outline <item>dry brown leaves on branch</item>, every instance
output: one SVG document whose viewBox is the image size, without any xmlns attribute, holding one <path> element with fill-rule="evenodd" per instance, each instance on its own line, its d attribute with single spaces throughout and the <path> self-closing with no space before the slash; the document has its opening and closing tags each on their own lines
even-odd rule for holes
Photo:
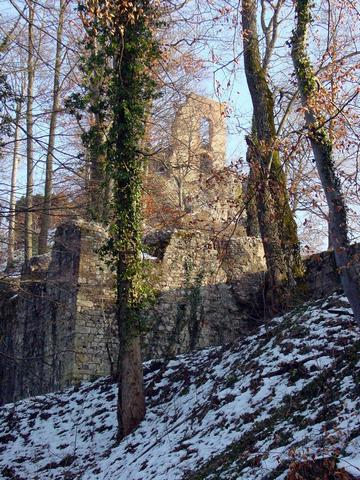
<svg viewBox="0 0 360 480">
<path fill-rule="evenodd" d="M 110 33 L 115 35 L 120 33 L 122 36 L 126 25 L 134 23 L 144 12 L 142 8 L 138 6 L 136 1 L 126 0 L 117 1 L 115 0 L 85 0 L 83 3 L 84 10 L 81 14 L 81 18 L 85 28 L 97 28 L 94 24 L 96 22 L 104 28 Z"/>
<path fill-rule="evenodd" d="M 310 460 L 305 462 L 293 462 L 290 466 L 289 472 L 286 480 L 356 480 L 356 477 L 347 472 L 342 468 L 337 468 L 336 461 L 332 458 L 325 458 L 323 459 Z"/>
</svg>

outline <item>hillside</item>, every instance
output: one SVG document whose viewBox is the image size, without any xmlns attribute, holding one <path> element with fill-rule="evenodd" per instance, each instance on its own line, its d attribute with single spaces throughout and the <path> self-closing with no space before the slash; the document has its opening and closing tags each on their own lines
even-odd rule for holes
<svg viewBox="0 0 360 480">
<path fill-rule="evenodd" d="M 201 479 L 276 480 L 285 479 L 291 461 L 339 455 L 340 465 L 360 479 L 360 337 L 344 298 L 335 295 L 325 300 L 305 306 L 287 315 L 275 319 L 255 335 L 228 346 L 208 349 L 166 361 L 151 361 L 144 364 L 148 407 L 146 417 L 138 429 L 117 447 L 114 442 L 116 427 L 116 387 L 107 377 L 61 393 L 51 394 L 7 405 L 0 410 L 0 478 L 19 480 L 72 479 L 95 480 L 197 480 Z"/>
</svg>

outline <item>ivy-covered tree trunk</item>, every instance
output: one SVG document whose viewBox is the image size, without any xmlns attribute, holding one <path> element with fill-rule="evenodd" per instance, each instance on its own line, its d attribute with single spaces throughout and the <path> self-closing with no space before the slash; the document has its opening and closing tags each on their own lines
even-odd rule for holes
<svg viewBox="0 0 360 480">
<path fill-rule="evenodd" d="M 333 144 L 324 118 L 317 105 L 317 100 L 319 88 L 319 82 L 314 73 L 308 56 L 306 43 L 308 27 L 311 21 L 311 5 L 309 0 L 297 0 L 296 5 L 297 23 L 292 38 L 292 57 L 298 82 L 302 103 L 305 108 L 305 120 L 318 172 L 326 197 L 329 210 L 329 244 L 333 246 L 335 258 L 344 292 L 347 297 L 352 308 L 356 320 L 360 325 L 360 290 L 359 281 L 352 272 L 347 225 L 347 214 L 346 207 L 335 165 L 333 151 Z"/>
<path fill-rule="evenodd" d="M 93 220 L 99 223 L 106 224 L 109 222 L 111 211 L 111 191 L 112 183 L 109 173 L 106 169 L 107 165 L 107 137 L 112 120 L 113 113 L 110 106 L 104 107 L 108 102 L 106 98 L 107 84 L 109 80 L 110 70 L 109 64 L 111 60 L 105 57 L 96 36 L 91 39 L 92 56 L 88 69 L 91 77 L 89 88 L 91 92 L 89 97 L 90 107 L 92 114 L 90 130 L 86 136 L 85 141 L 87 144 L 90 177 L 87 187 L 88 195 L 87 212 L 89 217 Z"/>
<path fill-rule="evenodd" d="M 146 18 L 139 16 L 136 21 L 127 24 L 124 30 L 123 39 L 119 39 L 118 49 L 114 58 L 115 73 L 112 87 L 113 91 L 114 117 L 113 123 L 109 136 L 114 147 L 110 156 L 112 176 L 114 180 L 114 213 L 115 217 L 113 237 L 117 261 L 117 313 L 120 345 L 119 364 L 119 388 L 118 411 L 119 438 L 126 436 L 139 424 L 145 413 L 145 406 L 140 343 L 141 328 L 140 313 L 143 294 L 141 239 L 142 235 L 142 203 L 141 199 L 142 185 L 145 168 L 145 156 L 141 153 L 143 140 L 145 133 L 145 123 L 152 96 L 153 84 L 146 71 L 151 61 L 153 42 Z"/>
<path fill-rule="evenodd" d="M 254 121 L 253 120 L 254 132 L 247 140 L 251 147 L 252 159 L 256 173 L 257 184 L 252 186 L 256 192 L 256 199 L 261 237 L 263 241 L 268 271 L 268 303 L 270 303 L 270 313 L 275 313 L 288 305 L 290 297 L 291 289 L 295 286 L 297 277 L 302 274 L 302 264 L 300 255 L 296 224 L 289 204 L 286 186 L 286 179 L 281 165 L 277 143 L 273 109 L 273 98 L 267 82 L 265 68 L 262 66 L 257 29 L 257 7 L 256 0 L 243 0 L 242 12 L 245 73 L 252 100 Z"/>
<path fill-rule="evenodd" d="M 146 104 L 141 97 L 142 90 L 137 84 L 137 64 L 143 62 L 142 53 L 136 44 L 137 26 L 127 26 L 124 37 L 124 48 L 116 55 L 114 65 L 115 70 L 114 89 L 114 121 L 110 134 L 115 146 L 111 160 L 114 182 L 114 243 L 117 254 L 117 314 L 120 346 L 119 361 L 119 388 L 118 411 L 119 439 L 128 434 L 138 425 L 145 413 L 145 406 L 140 345 L 140 336 L 141 332 L 138 307 L 141 267 L 141 189 L 144 170 L 144 157 L 139 154 L 141 138 L 144 132 L 144 125 Z"/>
<path fill-rule="evenodd" d="M 107 73 L 107 81 L 103 85 L 102 101 L 98 105 L 98 114 L 102 114 L 101 106 L 107 110 L 107 116 L 111 121 L 106 143 L 106 171 L 113 180 L 114 186 L 112 207 L 113 219 L 110 225 L 110 238 L 106 250 L 111 256 L 117 275 L 117 319 L 120 345 L 118 363 L 118 439 L 120 440 L 138 426 L 145 413 L 145 404 L 140 344 L 141 326 L 141 310 L 146 296 L 142 268 L 142 201 L 141 197 L 146 155 L 142 148 L 145 134 L 145 124 L 155 91 L 155 86 L 150 70 L 159 53 L 156 40 L 153 38 L 154 12 L 149 0 L 137 0 L 118 2 L 114 0 L 86 0 L 85 4 L 80 6 L 80 11 L 85 13 L 83 21 L 89 37 L 89 49 L 94 46 L 93 38 L 98 38 L 98 50 L 94 61 L 94 54 L 89 56 L 87 69 L 90 80 L 95 78 L 95 87 L 98 72 L 89 72 L 98 62 L 100 71 Z M 97 132 L 90 129 L 87 144 L 94 145 L 98 139 Z M 94 84 L 90 83 L 88 89 L 92 97 Z"/>
<path fill-rule="evenodd" d="M 109 142 L 109 133 L 114 117 L 113 106 L 110 102 L 110 85 L 114 72 L 114 52 L 110 46 L 113 34 L 111 32 L 107 33 L 107 27 L 104 23 L 104 14 L 112 5 L 101 1 L 85 0 L 79 3 L 79 9 L 82 21 L 87 35 L 81 58 L 82 80 L 82 92 L 73 93 L 67 99 L 65 104 L 69 112 L 76 116 L 79 121 L 82 117 L 85 109 L 89 115 L 89 129 L 82 133 L 82 140 L 86 153 L 85 169 L 84 173 L 86 198 L 84 206 L 84 214 L 88 219 L 107 226 L 111 220 L 112 212 L 112 202 L 113 182 L 108 164 Z"/>
<path fill-rule="evenodd" d="M 106 136 L 107 128 L 105 124 L 105 120 L 101 114 L 96 113 L 94 116 L 94 124 L 92 128 L 93 139 L 92 144 L 93 148 L 89 148 L 90 174 L 88 189 L 88 198 L 87 211 L 90 218 L 98 223 L 107 224 L 110 216 L 111 188 L 111 180 L 106 172 Z"/>
</svg>

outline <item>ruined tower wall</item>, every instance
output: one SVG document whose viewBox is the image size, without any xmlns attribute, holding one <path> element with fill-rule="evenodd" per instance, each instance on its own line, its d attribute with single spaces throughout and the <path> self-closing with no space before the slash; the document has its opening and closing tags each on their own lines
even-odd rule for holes
<svg viewBox="0 0 360 480">
<path fill-rule="evenodd" d="M 51 256 L 33 257 L 27 267 L 23 271 L 16 288 L 5 278 L 1 279 L 3 288 L 0 300 L 0 330 L 1 334 L 0 355 L 0 399 L 2 403 L 38 394 L 61 389 L 76 382 L 107 374 L 111 371 L 110 358 L 114 358 L 114 342 L 116 345 L 116 335 L 108 342 L 108 324 L 114 317 L 107 316 L 107 322 L 102 321 L 109 311 L 113 311 L 114 301 L 113 276 L 108 272 L 101 270 L 103 265 L 95 251 L 103 242 L 104 235 L 100 228 L 80 223 L 62 225 L 58 227 Z"/>
<path fill-rule="evenodd" d="M 242 226 L 244 214 L 242 195 L 242 182 L 238 174 L 226 166 L 226 146 L 227 140 L 226 117 L 226 105 L 199 95 L 193 94 L 188 95 L 185 101 L 177 110 L 171 129 L 171 139 L 169 147 L 156 155 L 150 160 L 149 173 L 146 189 L 150 194 L 152 205 L 155 209 L 154 218 L 148 217 L 147 222 L 152 226 L 158 228 L 158 222 L 162 220 L 162 226 L 171 224 L 174 219 L 178 219 L 176 226 L 183 227 L 187 221 L 201 229 L 205 223 L 221 230 L 224 223 L 237 223 L 238 228 Z"/>
<path fill-rule="evenodd" d="M 227 136 L 225 117 L 225 105 L 202 96 L 192 93 L 187 98 L 185 103 L 181 106 L 176 115 L 172 128 L 173 147 L 171 163 L 175 165 L 183 166 L 184 170 L 188 166 L 187 182 L 198 180 L 201 173 L 201 155 L 207 155 L 211 161 L 211 169 L 222 169 L 225 165 L 226 146 Z"/>
</svg>

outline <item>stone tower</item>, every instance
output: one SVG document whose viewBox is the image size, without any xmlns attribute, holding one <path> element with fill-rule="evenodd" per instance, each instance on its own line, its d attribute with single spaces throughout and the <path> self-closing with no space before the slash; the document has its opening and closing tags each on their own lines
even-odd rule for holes
<svg viewBox="0 0 360 480">
<path fill-rule="evenodd" d="M 226 152 L 227 134 L 225 110 L 227 105 L 191 92 L 186 98 L 185 102 L 177 109 L 171 128 L 170 145 L 159 154 L 153 158 L 150 167 L 150 190 L 151 199 L 155 207 L 155 220 L 148 218 L 150 225 L 164 227 L 169 219 L 177 217 L 181 219 L 182 225 L 188 221 L 200 228 L 208 223 L 213 228 L 217 226 L 222 231 L 224 224 L 231 224 L 236 216 L 238 227 L 242 222 L 237 214 L 241 209 L 241 201 L 242 185 L 238 175 L 226 166 Z M 165 221 L 157 223 L 158 218 L 165 219 Z M 241 235 L 245 234 L 241 228 Z"/>
<path fill-rule="evenodd" d="M 178 110 L 172 128 L 172 149 L 170 153 L 169 163 L 179 168 L 184 170 L 184 174 L 187 173 L 187 181 L 191 181 L 198 180 L 201 175 L 205 175 L 213 170 L 218 170 L 225 167 L 226 141 L 225 105 L 218 102 L 193 93 L 188 95 L 185 103 Z"/>
</svg>

